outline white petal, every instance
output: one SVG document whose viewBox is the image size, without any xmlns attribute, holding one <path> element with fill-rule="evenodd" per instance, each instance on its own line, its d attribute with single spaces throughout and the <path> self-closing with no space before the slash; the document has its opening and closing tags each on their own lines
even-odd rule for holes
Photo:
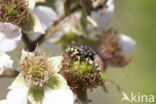
<svg viewBox="0 0 156 104">
<path fill-rule="evenodd" d="M 28 23 L 24 25 L 24 31 L 25 31 L 29 34 L 34 33 L 32 32 L 39 33 L 43 33 L 44 34 L 45 33 L 42 27 L 41 22 L 37 16 L 33 13 L 31 13 L 29 22 L 26 22 Z"/>
<path fill-rule="evenodd" d="M 121 44 L 122 50 L 124 53 L 128 53 L 132 51 L 135 47 L 136 43 L 132 38 L 123 34 L 119 34 L 121 35 L 118 35 L 119 41 L 120 46 Z"/>
<path fill-rule="evenodd" d="M 45 104 L 74 104 L 73 98 L 73 94 L 71 90 L 70 89 L 66 89 L 52 90 L 48 88 L 46 88 L 45 91 L 43 101 L 42 103 Z"/>
<path fill-rule="evenodd" d="M 34 14 L 38 17 L 41 22 L 43 29 L 44 30 L 48 29 L 47 28 L 52 22 L 54 20 L 58 17 L 54 10 L 53 11 L 50 7 L 44 6 L 37 6 L 33 11 Z"/>
<path fill-rule="evenodd" d="M 27 100 L 28 88 L 26 87 L 22 87 L 24 88 L 19 88 L 11 90 L 8 92 L 7 97 L 5 100 L 0 101 L 0 104 L 27 104 Z"/>
<path fill-rule="evenodd" d="M 0 52 L 3 52 L 10 51 L 16 48 L 17 45 L 20 40 L 22 35 L 21 30 L 20 28 L 10 23 L 6 23 L 0 22 Z"/>
<path fill-rule="evenodd" d="M 108 0 L 106 4 L 107 6 L 108 7 L 104 7 L 104 8 L 97 11 L 95 11 L 91 12 L 91 18 L 97 22 L 98 26 L 97 30 L 102 30 L 100 31 L 104 30 L 104 29 L 109 23 L 112 17 L 114 10 L 114 6 L 113 1 L 115 0 Z M 88 29 L 92 29 L 93 28 L 89 25 Z"/>
<path fill-rule="evenodd" d="M 9 58 L 11 57 L 6 54 L 7 53 L 0 52 L 0 76 L 2 74 L 5 69 L 12 68 L 13 61 Z"/>
<path fill-rule="evenodd" d="M 21 57 L 20 62 L 23 62 L 24 58 L 28 56 L 33 56 L 33 53 L 32 52 L 28 52 L 23 49 L 21 51 L 22 56 L 21 54 Z"/>
<path fill-rule="evenodd" d="M 52 67 L 51 71 L 53 72 L 51 73 L 58 73 L 61 68 L 61 63 L 63 59 L 63 56 L 57 56 L 55 57 L 51 57 L 48 59 L 51 63 Z"/>
</svg>

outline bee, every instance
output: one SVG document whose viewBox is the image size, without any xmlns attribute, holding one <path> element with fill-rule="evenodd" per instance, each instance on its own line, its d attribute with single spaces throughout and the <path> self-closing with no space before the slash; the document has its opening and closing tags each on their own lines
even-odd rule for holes
<svg viewBox="0 0 156 104">
<path fill-rule="evenodd" d="M 67 46 L 66 51 L 67 55 L 68 55 L 75 59 L 79 61 L 86 61 L 87 62 L 91 60 L 92 61 L 94 61 L 96 53 L 94 52 L 96 51 L 94 51 L 89 47 L 85 45 L 79 45 L 67 43 L 68 44 L 64 44 Z"/>
</svg>

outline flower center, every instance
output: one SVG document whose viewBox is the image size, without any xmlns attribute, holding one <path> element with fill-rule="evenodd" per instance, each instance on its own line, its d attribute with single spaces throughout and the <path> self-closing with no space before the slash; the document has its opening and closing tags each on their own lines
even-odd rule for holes
<svg viewBox="0 0 156 104">
<path fill-rule="evenodd" d="M 51 64 L 49 63 L 48 59 L 49 58 L 45 56 L 41 51 L 37 50 L 34 52 L 32 53 L 34 54 L 28 54 L 22 61 L 20 67 L 20 69 L 26 79 L 27 79 L 29 83 L 36 85 L 43 86 L 44 82 L 45 82 L 49 79 L 50 73 Z"/>
<path fill-rule="evenodd" d="M 9 22 L 20 27 L 22 27 L 28 20 L 29 13 L 28 10 L 28 2 L 27 4 L 26 0 L 0 0 L 0 21 L 3 22 Z"/>
</svg>

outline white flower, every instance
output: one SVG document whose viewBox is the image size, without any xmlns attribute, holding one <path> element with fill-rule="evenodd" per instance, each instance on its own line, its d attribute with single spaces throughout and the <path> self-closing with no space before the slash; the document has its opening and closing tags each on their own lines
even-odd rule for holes
<svg viewBox="0 0 156 104">
<path fill-rule="evenodd" d="M 13 61 L 10 59 L 10 55 L 9 57 L 6 53 L 3 52 L 6 52 L 14 50 L 17 46 L 17 45 L 19 42 L 22 36 L 22 34 L 21 30 L 18 26 L 12 25 L 14 24 L 4 22 L 0 22 L 0 75 L 2 74 L 5 69 L 12 68 Z"/>
<path fill-rule="evenodd" d="M 113 5 L 114 0 L 107 0 L 107 4 L 106 2 L 107 7 L 105 7 L 97 11 L 95 11 L 91 12 L 91 17 L 98 25 L 97 31 L 98 30 L 102 30 L 100 31 L 104 30 L 104 29 L 109 23 L 112 17 L 114 10 L 114 3 Z M 88 28 L 89 30 L 93 28 L 89 25 Z"/>
<path fill-rule="evenodd" d="M 21 30 L 18 26 L 12 25 L 14 24 L 4 22 L 0 22 L 0 52 L 4 52 L 11 51 L 16 48 L 16 47 L 18 43 L 21 39 L 22 34 Z"/>
<path fill-rule="evenodd" d="M 56 13 L 52 8 L 45 6 L 38 6 L 34 8 L 33 13 L 38 17 L 40 21 L 44 31 L 46 30 L 49 25 L 50 27 L 50 25 L 52 22 L 54 20 L 58 17 Z"/>
<path fill-rule="evenodd" d="M 42 52 L 41 54 L 41 50 L 39 51 L 29 52 L 25 52 L 23 49 L 22 53 L 23 52 L 20 63 L 24 68 L 22 66 L 21 68 L 21 72 L 16 78 L 9 88 L 10 89 L 11 89 L 7 95 L 7 98 L 3 100 L 0 101 L 0 104 L 28 104 L 27 100 L 28 100 L 32 103 L 30 104 L 73 104 L 74 102 L 73 94 L 72 92 L 67 85 L 67 83 L 65 79 L 59 74 L 58 73 L 59 69 L 61 68 L 62 56 L 53 57 L 47 58 Z M 44 77 L 43 76 L 47 76 L 49 77 L 47 81 L 46 79 L 45 82 L 40 85 L 40 83 L 37 83 L 36 85 L 33 83 L 30 83 L 32 79 L 32 82 L 33 82 L 35 78 L 36 81 L 44 81 Z M 33 60 L 33 57 L 35 61 L 39 60 L 38 62 L 34 62 L 34 63 L 36 63 L 35 65 L 32 61 L 31 64 L 23 64 L 26 62 Z M 37 76 L 42 74 L 43 79 L 40 79 L 42 78 Z M 30 75 L 31 71 L 33 72 L 36 73 L 31 75 Z M 46 60 L 44 62 L 44 56 Z M 49 66 L 44 66 L 46 65 L 51 65 Z M 40 62 L 41 62 L 41 64 L 37 63 Z M 47 64 L 47 63 L 51 63 L 52 64 Z M 22 68 L 24 69 L 23 71 Z M 34 71 L 31 70 L 36 70 Z M 37 73 L 34 72 L 36 72 L 37 70 Z M 44 73 L 47 72 L 49 73 Z M 27 72 L 28 70 L 28 74 Z M 41 74 L 40 72 L 41 70 Z"/>
<path fill-rule="evenodd" d="M 71 90 L 69 89 L 62 89 L 56 90 L 46 89 L 44 93 L 43 104 L 73 104 L 73 94 Z"/>
<path fill-rule="evenodd" d="M 2 74 L 5 69 L 12 68 L 13 61 L 9 58 L 11 57 L 9 56 L 5 53 L 4 52 L 0 52 L 0 76 Z"/>
<path fill-rule="evenodd" d="M 43 99 L 42 104 L 73 104 L 73 95 L 72 91 L 68 88 L 64 89 L 66 88 L 62 89 L 54 90 L 47 88 L 45 88 L 44 95 Z M 21 88 L 17 88 L 12 90 L 8 92 L 7 97 L 5 100 L 1 100 L 0 103 L 1 104 L 28 104 L 27 100 L 28 98 L 28 92 L 29 88 L 27 87 L 23 87 Z"/>
<path fill-rule="evenodd" d="M 119 34 L 121 35 L 118 35 L 119 41 L 120 46 L 121 44 L 122 50 L 124 53 L 129 53 L 135 48 L 136 42 L 130 37 L 123 34 Z"/>
</svg>

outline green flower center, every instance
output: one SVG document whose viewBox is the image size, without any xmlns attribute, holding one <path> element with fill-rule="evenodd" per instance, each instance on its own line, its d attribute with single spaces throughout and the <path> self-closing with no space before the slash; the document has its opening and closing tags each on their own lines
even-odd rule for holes
<svg viewBox="0 0 156 104">
<path fill-rule="evenodd" d="M 28 21 L 29 17 L 29 15 L 28 4 L 26 0 L 0 0 L 0 21 L 3 22 L 8 22 L 16 25 L 20 27 L 21 27 Z"/>
</svg>

